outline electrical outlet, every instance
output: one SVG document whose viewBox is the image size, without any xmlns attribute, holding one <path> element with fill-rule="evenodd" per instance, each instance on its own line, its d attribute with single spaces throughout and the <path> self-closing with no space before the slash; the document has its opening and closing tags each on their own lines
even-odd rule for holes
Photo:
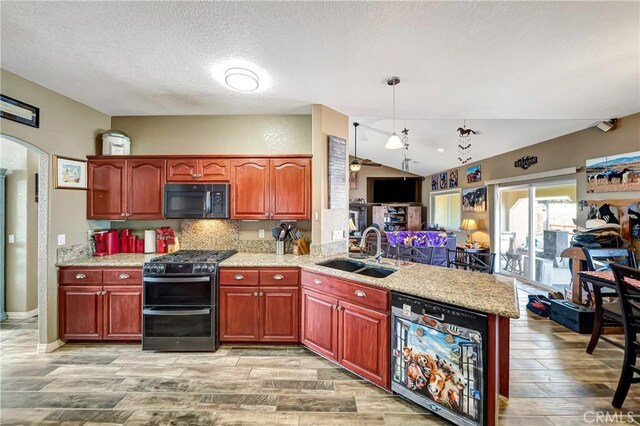
<svg viewBox="0 0 640 426">
<path fill-rule="evenodd" d="M 343 231 L 341 230 L 337 230 L 339 231 L 333 231 L 332 235 L 332 239 L 335 240 L 339 240 L 343 238 Z"/>
<path fill-rule="evenodd" d="M 87 238 L 89 241 L 92 240 L 93 230 L 87 230 Z"/>
<path fill-rule="evenodd" d="M 59 246 L 65 245 L 66 243 L 66 235 L 64 234 L 58 234 L 57 238 L 57 242 Z"/>
<path fill-rule="evenodd" d="M 8 234 L 8 244 L 14 244 L 15 242 L 15 235 L 13 234 Z"/>
<path fill-rule="evenodd" d="M 259 238 L 265 238 L 265 230 L 263 229 L 259 229 Z"/>
</svg>

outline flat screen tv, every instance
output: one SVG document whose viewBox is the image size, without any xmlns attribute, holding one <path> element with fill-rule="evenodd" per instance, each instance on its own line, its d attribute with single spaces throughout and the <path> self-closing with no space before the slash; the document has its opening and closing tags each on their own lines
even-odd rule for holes
<svg viewBox="0 0 640 426">
<path fill-rule="evenodd" d="M 421 178 L 387 178 L 368 178 L 368 182 L 369 202 L 374 203 L 421 203 Z"/>
</svg>

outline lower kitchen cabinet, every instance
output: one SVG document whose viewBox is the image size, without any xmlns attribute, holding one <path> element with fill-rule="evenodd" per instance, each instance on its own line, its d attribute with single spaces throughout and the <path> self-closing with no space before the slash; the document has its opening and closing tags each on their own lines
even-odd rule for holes
<svg viewBox="0 0 640 426">
<path fill-rule="evenodd" d="M 103 306 L 101 294 L 103 286 L 99 286 L 60 286 L 59 291 L 59 338 L 67 340 L 102 340 Z"/>
<path fill-rule="evenodd" d="M 142 288 L 139 286 L 105 286 L 102 294 L 103 300 L 103 322 L 103 340 L 139 340 L 141 336 L 142 312 Z"/>
<path fill-rule="evenodd" d="M 260 340 L 274 342 L 298 342 L 299 318 L 299 288 L 275 287 L 261 287 L 259 293 L 260 297 Z"/>
<path fill-rule="evenodd" d="M 301 343 L 327 358 L 331 359 L 335 361 L 338 357 L 338 314 L 337 307 L 338 301 L 335 297 L 327 296 L 304 288 L 302 289 L 301 336 Z"/>
<path fill-rule="evenodd" d="M 260 334 L 260 308 L 259 287 L 229 287 L 221 286 L 219 290 L 219 302 L 220 316 L 219 333 L 221 341 L 258 341 Z"/>
</svg>

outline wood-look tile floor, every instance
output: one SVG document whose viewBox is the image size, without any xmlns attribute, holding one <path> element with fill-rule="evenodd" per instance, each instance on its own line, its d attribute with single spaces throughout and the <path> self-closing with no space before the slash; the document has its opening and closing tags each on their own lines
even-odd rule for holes
<svg viewBox="0 0 640 426">
<path fill-rule="evenodd" d="M 387 393 L 302 347 L 223 347 L 215 353 L 142 353 L 137 344 L 68 344 L 51 354 L 36 354 L 37 324 L 36 319 L 3 321 L 0 327 L 0 425 L 51 424 L 80 425 L 224 425 L 235 424 L 332 425 L 430 425 L 447 423 L 416 406 Z M 526 293 L 520 290 L 522 317 L 511 324 L 511 399 L 501 407 L 500 424 L 524 426 L 594 424 L 594 411 L 608 412 L 610 416 L 622 413 L 617 424 L 628 424 L 627 412 L 640 413 L 640 385 L 632 389 L 622 410 L 615 410 L 610 404 L 617 383 L 623 352 L 601 341 L 593 356 L 584 353 L 588 336 L 576 334 L 547 319 L 528 314 L 524 308 Z"/>
</svg>

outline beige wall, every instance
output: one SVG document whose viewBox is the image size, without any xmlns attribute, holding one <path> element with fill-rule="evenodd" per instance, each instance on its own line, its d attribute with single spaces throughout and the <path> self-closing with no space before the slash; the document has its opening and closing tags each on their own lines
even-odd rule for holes
<svg viewBox="0 0 640 426">
<path fill-rule="evenodd" d="M 111 128 L 123 131 L 132 139 L 132 154 L 295 154 L 311 152 L 311 115 L 241 115 L 239 116 L 146 116 L 112 117 Z"/>
<path fill-rule="evenodd" d="M 403 175 L 401 170 L 394 168 L 385 166 L 379 167 L 373 167 L 363 166 L 356 174 L 356 189 L 349 189 L 349 200 L 356 200 L 360 198 L 367 198 L 367 178 L 372 177 L 402 177 Z M 418 177 L 420 176 L 408 172 L 407 177 Z M 425 185 L 426 181 L 422 183 Z M 350 157 L 351 160 L 354 157 Z"/>
<path fill-rule="evenodd" d="M 574 174 L 557 177 L 556 179 L 576 179 L 577 189 L 577 200 L 602 199 L 640 199 L 640 194 L 628 192 L 601 194 L 586 194 L 586 175 L 584 168 L 588 159 L 640 150 L 640 113 L 619 119 L 616 129 L 605 133 L 593 127 L 480 161 L 482 172 L 482 182 L 471 184 L 466 183 L 466 168 L 479 163 L 474 163 L 458 168 L 460 187 L 465 188 L 482 186 L 488 180 L 507 178 L 520 178 L 526 182 L 528 174 L 557 170 L 569 167 L 576 167 L 581 170 Z M 474 233 L 474 239 L 488 242 L 491 229 L 490 220 L 494 208 L 493 204 L 494 192 L 491 187 L 487 193 L 488 205 L 487 212 L 463 212 L 462 218 L 470 217 L 482 224 L 483 231 Z M 514 162 L 524 156 L 538 156 L 538 163 L 525 170 L 514 167 Z M 587 210 L 581 211 L 578 207 L 577 214 L 578 224 L 584 225 Z M 430 175 L 427 179 L 429 184 L 424 186 L 426 195 L 430 192 Z M 423 202 L 428 203 L 429 197 L 424 197 Z M 460 233 L 459 239 L 464 234 Z"/>
<path fill-rule="evenodd" d="M 4 119 L 0 123 L 0 132 L 18 138 L 35 146 L 49 154 L 54 154 L 77 158 L 83 158 L 87 155 L 95 153 L 95 141 L 98 135 L 111 127 L 110 117 L 105 114 L 18 76 L 5 70 L 0 70 L 0 86 L 2 93 L 40 108 L 40 128 L 35 128 Z M 48 315 L 46 339 L 41 336 L 41 340 L 54 341 L 57 337 L 57 281 L 55 264 L 57 253 L 57 234 L 66 234 L 66 245 L 81 244 L 86 243 L 89 224 L 86 219 L 86 191 L 54 189 L 50 184 L 49 238 L 48 245 L 48 279 L 47 297 Z"/>
<path fill-rule="evenodd" d="M 337 240 L 333 240 L 333 231 L 348 231 L 348 205 L 343 209 L 328 209 L 328 191 L 327 180 L 328 166 L 327 162 L 328 150 L 328 135 L 339 137 L 349 141 L 349 120 L 347 116 L 323 105 L 312 105 L 312 152 L 313 156 L 312 165 L 312 216 L 312 240 L 314 245 L 337 244 L 343 243 L 345 252 L 347 248 L 347 237 Z M 345 188 L 348 188 L 348 173 L 345 180 Z M 345 163 L 348 159 L 348 153 L 345 157 Z"/>
</svg>

